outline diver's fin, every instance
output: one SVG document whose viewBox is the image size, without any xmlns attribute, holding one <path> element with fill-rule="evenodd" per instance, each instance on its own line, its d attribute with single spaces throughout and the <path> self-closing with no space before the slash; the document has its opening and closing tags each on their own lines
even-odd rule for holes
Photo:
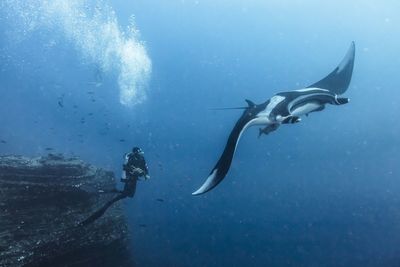
<svg viewBox="0 0 400 267">
<path fill-rule="evenodd" d="M 337 67 L 328 75 L 324 78 L 317 82 L 307 87 L 308 88 L 317 88 L 326 89 L 334 93 L 339 95 L 344 93 L 347 89 L 350 83 L 352 75 L 354 63 L 355 55 L 355 44 L 353 40 L 345 56 Z"/>
<path fill-rule="evenodd" d="M 78 224 L 78 226 L 85 226 L 92 223 L 103 215 L 110 206 L 114 203 L 126 197 L 126 195 L 122 194 L 120 194 L 109 201 L 101 208 L 99 209 L 95 212 L 89 217 L 83 221 Z"/>
</svg>

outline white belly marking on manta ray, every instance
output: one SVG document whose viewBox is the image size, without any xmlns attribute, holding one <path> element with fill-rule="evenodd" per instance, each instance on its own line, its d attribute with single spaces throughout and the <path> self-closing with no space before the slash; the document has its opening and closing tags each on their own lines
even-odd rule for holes
<svg viewBox="0 0 400 267">
<path fill-rule="evenodd" d="M 316 96 L 326 96 L 331 98 L 335 98 L 334 97 L 328 90 L 317 88 L 310 88 L 311 90 L 316 91 L 321 91 L 314 93 L 310 94 L 301 96 L 295 99 L 288 104 L 288 110 L 292 115 L 297 116 L 306 115 L 304 114 L 310 113 L 306 111 L 310 109 L 310 112 L 319 108 L 324 105 L 317 102 L 319 101 L 313 101 L 310 99 Z M 306 99 L 307 99 L 311 101 L 292 110 L 293 106 Z M 305 91 L 308 89 L 299 89 Z M 296 115 L 295 112 L 299 113 Z"/>
<path fill-rule="evenodd" d="M 235 150 L 233 151 L 236 151 L 237 145 L 244 131 L 248 128 L 255 125 L 266 125 L 264 126 L 270 125 L 276 123 L 276 121 L 272 121 L 270 117 L 270 114 L 273 109 L 280 103 L 286 99 L 285 97 L 278 95 L 274 95 L 270 100 L 270 102 L 265 109 L 257 114 L 255 118 L 249 121 L 243 128 L 240 133 L 235 145 Z"/>
<path fill-rule="evenodd" d="M 311 103 L 307 103 L 293 110 L 291 113 L 294 116 L 301 117 L 299 116 L 305 115 L 320 108 L 321 108 L 322 105 L 318 103 L 314 102 L 309 102 Z"/>
<path fill-rule="evenodd" d="M 314 87 L 312 88 L 307 88 L 294 90 L 292 91 L 299 92 L 305 92 L 319 90 L 327 92 L 328 92 L 330 91 L 325 89 L 319 88 Z"/>
<path fill-rule="evenodd" d="M 278 95 L 274 95 L 270 100 L 270 102 L 265 109 L 265 110 L 258 113 L 257 117 L 264 121 L 264 123 L 258 123 L 260 124 L 264 124 L 273 123 L 270 119 L 270 117 L 269 117 L 272 110 L 280 103 L 286 99 L 285 97 Z"/>
</svg>

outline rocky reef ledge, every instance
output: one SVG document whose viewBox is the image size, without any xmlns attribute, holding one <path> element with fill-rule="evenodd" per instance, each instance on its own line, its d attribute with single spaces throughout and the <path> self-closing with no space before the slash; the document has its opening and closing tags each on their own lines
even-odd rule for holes
<svg viewBox="0 0 400 267">
<path fill-rule="evenodd" d="M 77 223 L 87 218 L 96 209 L 113 196 L 106 191 L 115 188 L 115 179 L 113 173 L 91 166 L 76 158 L 65 158 L 61 155 L 50 154 L 46 157 L 30 158 L 19 156 L 0 156 L 0 266 L 133 266 L 132 260 L 129 253 L 127 238 L 127 228 L 121 208 L 118 203 L 108 210 L 104 216 L 92 224 L 85 227 L 76 227 Z"/>
</svg>

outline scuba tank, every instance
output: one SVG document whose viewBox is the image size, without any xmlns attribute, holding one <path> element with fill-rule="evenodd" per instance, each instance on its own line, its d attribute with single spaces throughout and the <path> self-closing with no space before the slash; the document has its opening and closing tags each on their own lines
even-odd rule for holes
<svg viewBox="0 0 400 267">
<path fill-rule="evenodd" d="M 129 159 L 129 154 L 131 153 L 126 153 L 124 156 L 124 162 L 123 166 L 124 166 L 121 177 L 121 181 L 126 180 L 127 178 L 126 172 L 125 168 L 127 164 Z"/>
</svg>

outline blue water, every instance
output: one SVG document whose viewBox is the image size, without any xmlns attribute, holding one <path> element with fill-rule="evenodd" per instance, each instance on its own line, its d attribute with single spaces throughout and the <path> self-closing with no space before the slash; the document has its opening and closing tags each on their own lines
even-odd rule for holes
<svg viewBox="0 0 400 267">
<path fill-rule="evenodd" d="M 135 199 L 123 201 L 132 238 L 132 252 L 138 266 L 400 266 L 400 153 L 399 92 L 400 2 L 363 0 L 347 1 L 288 0 L 258 1 L 188 1 L 84 1 L 4 0 L 0 5 L 0 140 L 0 154 L 44 155 L 50 151 L 78 156 L 89 162 L 120 174 L 123 154 L 136 144 L 144 149 L 152 179 L 139 183 Z M 241 139 L 231 168 L 226 178 L 216 189 L 198 198 L 190 194 L 202 184 L 221 153 L 229 133 L 241 111 L 211 111 L 212 107 L 243 106 L 246 98 L 261 103 L 279 91 L 298 89 L 313 83 L 328 74 L 342 59 L 351 41 L 356 42 L 356 58 L 352 82 L 346 95 L 352 102 L 342 106 L 330 106 L 322 112 L 312 114 L 296 125 L 286 125 L 268 136 L 257 139 L 258 128 L 250 128 Z"/>
</svg>

